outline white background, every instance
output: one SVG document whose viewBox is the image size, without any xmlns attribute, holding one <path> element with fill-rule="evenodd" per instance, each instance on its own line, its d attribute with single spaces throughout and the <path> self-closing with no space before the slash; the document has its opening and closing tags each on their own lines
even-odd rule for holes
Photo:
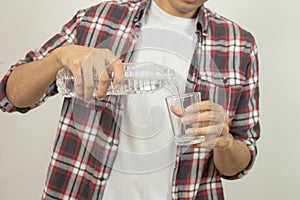
<svg viewBox="0 0 300 200">
<path fill-rule="evenodd" d="M 300 135 L 298 127 L 300 123 L 300 94 L 299 90 L 300 82 L 299 76 L 300 20 L 299 11 L 300 3 L 295 0 L 276 1 L 266 0 L 254 0 L 250 1 L 236 0 L 209 0 L 207 6 L 238 23 L 254 34 L 259 48 L 260 66 L 261 106 L 261 115 L 262 135 L 258 143 L 259 153 L 254 167 L 250 174 L 238 181 L 225 181 L 226 198 L 230 200 L 264 200 L 299 199 L 300 157 Z M 58 95 L 40 107 L 24 115 L 16 113 L 12 114 L 0 112 L 0 198 L 7 200 L 29 200 L 40 199 L 42 192 L 55 136 L 62 98 Z M 0 72 L 1 78 L 10 66 L 23 57 L 28 50 L 38 48 L 55 33 L 59 31 L 62 25 L 74 15 L 76 10 L 100 2 L 95 0 L 53 0 L 49 1 L 41 0 L 33 0 L 21 1 L 13 0 L 7 1 L 1 0 L 0 5 Z"/>
</svg>

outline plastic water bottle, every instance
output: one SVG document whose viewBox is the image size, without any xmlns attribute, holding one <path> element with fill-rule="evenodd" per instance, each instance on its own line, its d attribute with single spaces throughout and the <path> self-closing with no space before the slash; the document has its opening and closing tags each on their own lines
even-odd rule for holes
<svg viewBox="0 0 300 200">
<path fill-rule="evenodd" d="M 175 71 L 169 68 L 150 62 L 144 62 L 140 63 L 123 63 L 125 73 L 123 78 L 114 88 L 113 83 L 113 72 L 108 84 L 107 95 L 118 95 L 139 94 L 143 94 L 152 93 L 160 89 L 166 85 L 174 83 L 175 79 Z M 71 72 L 68 68 L 62 68 L 58 73 L 56 77 L 56 83 L 59 93 L 67 97 L 75 97 L 76 95 L 74 84 L 74 78 Z M 94 73 L 94 91 L 93 96 L 96 96 L 98 83 L 98 77 L 97 73 Z"/>
</svg>

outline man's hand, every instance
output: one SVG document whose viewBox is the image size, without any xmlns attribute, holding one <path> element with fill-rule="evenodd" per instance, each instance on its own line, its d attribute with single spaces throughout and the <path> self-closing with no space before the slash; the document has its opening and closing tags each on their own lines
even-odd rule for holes
<svg viewBox="0 0 300 200">
<path fill-rule="evenodd" d="M 106 93 L 108 86 L 110 75 L 113 71 L 114 75 L 114 86 L 123 78 L 125 72 L 122 63 L 120 59 L 119 59 L 107 49 L 96 49 L 94 48 L 75 45 L 67 45 L 62 47 L 58 51 L 58 59 L 62 66 L 69 68 L 73 74 L 75 81 L 75 88 L 77 96 L 84 99 L 86 102 L 92 99 L 94 88 L 94 73 L 97 73 L 98 77 L 98 85 L 97 98 L 100 99 L 104 97 Z"/>
<path fill-rule="evenodd" d="M 229 132 L 229 127 L 230 119 L 226 114 L 222 106 L 216 104 L 209 101 L 203 101 L 191 105 L 186 108 L 183 113 L 180 113 L 180 110 L 175 108 L 174 107 L 172 111 L 177 115 L 182 115 L 182 123 L 186 125 L 191 125 L 191 128 L 187 129 L 186 132 L 187 135 L 196 136 L 205 136 L 205 141 L 198 144 L 192 145 L 195 147 L 205 147 L 222 148 L 220 149 L 227 148 L 231 148 L 233 141 L 234 140 L 232 136 Z"/>
<path fill-rule="evenodd" d="M 222 175 L 232 176 L 235 175 L 243 170 L 249 164 L 251 155 L 249 150 L 247 146 L 242 141 L 234 139 L 232 135 L 229 131 L 229 127 L 230 119 L 226 114 L 222 106 L 216 104 L 209 101 L 203 101 L 191 105 L 187 107 L 183 112 L 180 107 L 175 107 L 171 108 L 173 113 L 179 116 L 182 116 L 182 123 L 187 125 L 191 125 L 192 128 L 186 129 L 186 134 L 191 135 L 199 136 L 201 135 L 205 136 L 205 141 L 198 144 L 193 145 L 193 147 L 200 147 L 213 148 L 214 152 L 213 156 L 214 162 L 216 167 Z"/>
</svg>

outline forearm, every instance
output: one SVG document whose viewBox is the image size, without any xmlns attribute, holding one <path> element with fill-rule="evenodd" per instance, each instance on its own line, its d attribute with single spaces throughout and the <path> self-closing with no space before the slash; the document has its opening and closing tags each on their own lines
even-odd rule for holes
<svg viewBox="0 0 300 200">
<path fill-rule="evenodd" d="M 42 59 L 29 63 L 21 65 L 14 69 L 9 78 L 7 82 L 6 91 L 8 97 L 12 104 L 20 108 L 24 107 L 28 107 L 32 105 L 38 101 L 43 95 L 49 86 L 55 79 L 58 70 L 62 67 L 57 57 L 57 53 L 54 51 L 52 54 Z"/>
<path fill-rule="evenodd" d="M 220 173 L 226 176 L 231 176 L 235 175 L 245 169 L 249 163 L 251 158 L 250 152 L 247 146 L 242 141 L 236 140 L 230 134 L 230 138 L 228 138 L 228 143 L 231 143 L 227 146 L 223 148 L 225 149 L 218 148 L 214 148 L 214 162 L 216 167 Z"/>
</svg>

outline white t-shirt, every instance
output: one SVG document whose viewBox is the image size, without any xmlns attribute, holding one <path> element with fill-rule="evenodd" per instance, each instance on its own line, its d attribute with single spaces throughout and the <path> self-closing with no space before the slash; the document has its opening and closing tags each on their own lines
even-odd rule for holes
<svg viewBox="0 0 300 200">
<path fill-rule="evenodd" d="M 173 141 L 173 136 L 169 120 L 166 106 L 164 98 L 169 95 L 176 94 L 175 88 L 170 86 L 162 89 L 152 94 L 140 95 L 128 95 L 126 98 L 126 103 L 121 125 L 120 142 L 118 151 L 114 165 L 104 191 L 103 200 L 129 199 L 134 200 L 167 200 L 171 199 L 171 192 L 172 178 L 176 154 L 176 147 Z M 152 1 L 150 8 L 144 19 L 134 60 L 136 62 L 146 62 L 150 61 L 174 69 L 176 73 L 176 79 L 180 86 L 180 92 L 184 92 L 188 71 L 196 42 L 195 25 L 195 19 L 189 19 L 176 17 L 168 14 L 162 10 Z"/>
</svg>

